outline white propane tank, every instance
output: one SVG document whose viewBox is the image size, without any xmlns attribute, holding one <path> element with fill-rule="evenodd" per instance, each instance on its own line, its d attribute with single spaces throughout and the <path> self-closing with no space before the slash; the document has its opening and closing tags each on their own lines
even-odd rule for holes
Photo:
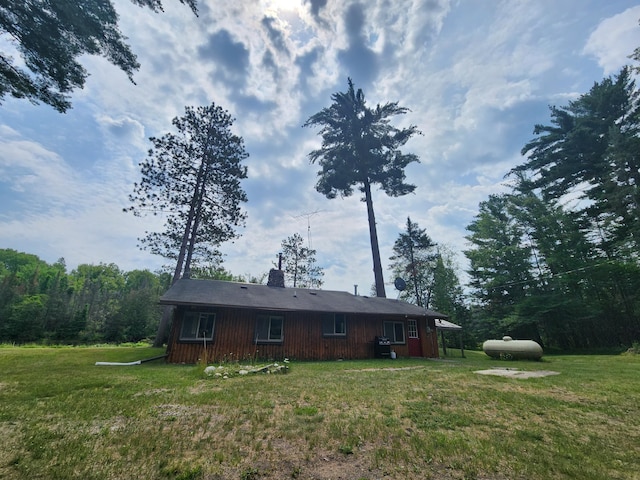
<svg viewBox="0 0 640 480">
<path fill-rule="evenodd" d="M 483 343 L 483 349 L 484 353 L 493 358 L 531 359 L 538 360 L 542 358 L 543 354 L 543 349 L 538 343 L 532 340 L 514 340 L 509 336 L 504 336 L 502 340 L 488 340 Z"/>
</svg>

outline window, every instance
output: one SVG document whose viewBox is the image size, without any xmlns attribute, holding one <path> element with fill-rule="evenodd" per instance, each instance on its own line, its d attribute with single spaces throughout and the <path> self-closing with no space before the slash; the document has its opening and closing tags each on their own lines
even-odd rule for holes
<svg viewBox="0 0 640 480">
<path fill-rule="evenodd" d="M 187 311 L 184 315 L 180 335 L 180 341 L 195 341 L 204 339 L 211 340 L 213 339 L 214 328 L 215 324 L 215 313 Z"/>
<path fill-rule="evenodd" d="M 255 338 L 256 343 L 281 343 L 283 340 L 283 316 L 271 315 L 258 315 L 257 320 Z"/>
<path fill-rule="evenodd" d="M 419 338 L 418 334 L 417 325 L 417 320 L 413 319 L 409 319 L 408 322 L 407 328 L 408 332 L 408 337 L 411 338 Z"/>
<path fill-rule="evenodd" d="M 405 340 L 404 323 L 400 322 L 384 321 L 384 336 L 388 338 L 391 343 L 400 344 L 404 344 Z"/>
<path fill-rule="evenodd" d="M 322 332 L 323 336 L 346 336 L 346 314 L 338 314 L 326 313 L 322 315 Z"/>
</svg>

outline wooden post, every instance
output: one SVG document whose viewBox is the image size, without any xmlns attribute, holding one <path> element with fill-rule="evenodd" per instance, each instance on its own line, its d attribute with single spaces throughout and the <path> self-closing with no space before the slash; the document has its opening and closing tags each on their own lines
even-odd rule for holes
<svg viewBox="0 0 640 480">
<path fill-rule="evenodd" d="M 440 333 L 441 333 L 441 337 L 443 348 L 443 352 L 446 357 L 447 354 L 445 340 L 444 334 L 444 330 L 441 330 Z"/>
</svg>

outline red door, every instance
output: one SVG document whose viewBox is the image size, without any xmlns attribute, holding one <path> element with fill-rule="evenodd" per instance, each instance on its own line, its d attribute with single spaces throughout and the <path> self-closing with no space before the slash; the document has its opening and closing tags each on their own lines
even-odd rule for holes
<svg viewBox="0 0 640 480">
<path fill-rule="evenodd" d="M 407 327 L 408 327 L 408 348 L 410 357 L 422 357 L 422 348 L 418 332 L 417 324 L 417 320 L 409 319 Z"/>
</svg>

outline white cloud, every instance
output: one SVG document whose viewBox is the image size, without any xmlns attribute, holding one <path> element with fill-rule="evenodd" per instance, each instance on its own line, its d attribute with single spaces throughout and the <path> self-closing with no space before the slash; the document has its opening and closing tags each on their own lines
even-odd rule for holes
<svg viewBox="0 0 640 480">
<path fill-rule="evenodd" d="M 122 208 L 127 205 L 128 188 L 123 188 L 132 166 L 130 159 L 122 158 L 106 163 L 97 163 L 89 172 L 81 172 L 71 167 L 57 154 L 36 143 L 23 139 L 14 131 L 4 126 L 0 130 L 6 139 L 0 139 L 0 172 L 12 194 L 13 209 L 3 211 L 0 217 L 0 245 L 36 254 L 49 261 L 53 261 L 62 256 L 66 257 L 68 266 L 74 266 L 80 263 L 103 262 L 121 262 L 129 268 L 143 268 L 144 264 L 154 264 L 154 260 L 129 248 L 122 248 L 123 242 L 129 242 L 132 235 L 142 235 L 143 229 L 153 227 L 154 221 L 142 221 L 122 212 Z"/>
<path fill-rule="evenodd" d="M 533 124 L 548 122 L 547 104 L 563 104 L 583 92 L 602 74 L 615 72 L 639 43 L 638 10 L 624 1 L 602 2 L 598 0 L 471 2 L 420 0 L 396 2 L 390 0 L 330 2 L 313 15 L 308 1 L 286 10 L 266 1 L 202 2 L 199 18 L 178 1 L 165 1 L 166 13 L 159 14 L 134 6 L 130 0 L 115 0 L 123 29 L 142 65 L 133 85 L 121 71 L 101 58 L 87 57 L 83 62 L 91 73 L 85 89 L 73 94 L 74 109 L 61 116 L 10 98 L 0 108 L 0 246 L 21 249 L 53 261 L 63 255 L 69 264 L 115 261 L 123 269 L 154 267 L 165 262 L 136 249 L 136 237 L 161 226 L 162 218 L 137 218 L 120 212 L 140 174 L 138 166 L 150 144 L 146 138 L 172 132 L 171 119 L 184 113 L 184 107 L 217 103 L 237 118 L 233 130 L 245 139 L 250 177 L 245 183 L 249 200 L 247 225 L 238 241 L 222 246 L 227 268 L 236 274 L 261 274 L 273 266 L 282 240 L 296 232 L 311 238 L 325 272 L 325 288 L 369 292 L 373 279 L 366 209 L 357 191 L 351 198 L 328 200 L 314 190 L 318 166 L 308 164 L 307 153 L 321 145 L 317 130 L 300 127 L 309 116 L 331 103 L 331 93 L 345 90 L 347 75 L 369 74 L 371 81 L 355 84 L 364 89 L 370 105 L 394 100 L 412 110 L 393 124 L 415 124 L 425 134 L 411 140 L 405 149 L 419 155 L 422 163 L 407 168 L 408 181 L 417 185 L 415 194 L 393 199 L 376 190 L 374 198 L 382 261 L 386 264 L 395 240 L 409 215 L 438 242 L 465 249 L 465 228 L 489 194 L 504 191 L 504 175 L 521 160 L 519 150 L 532 137 Z M 376 65 L 345 65 L 346 51 L 362 53 Z M 355 2 L 362 6 L 363 24 L 346 17 Z M 221 48 L 220 38 L 228 49 L 206 57 L 206 48 Z M 302 214 L 318 211 L 308 222 Z"/>
<path fill-rule="evenodd" d="M 0 175 L 7 188 L 15 193 L 25 209 L 32 210 L 42 208 L 45 204 L 56 205 L 66 204 L 70 193 L 74 191 L 77 184 L 77 175 L 64 161 L 60 156 L 48 150 L 40 144 L 21 138 L 16 131 L 6 126 L 1 126 L 2 135 L 0 139 Z"/>
<path fill-rule="evenodd" d="M 589 37 L 583 50 L 583 54 L 595 57 L 598 63 L 602 67 L 604 75 L 611 75 L 617 73 L 622 65 L 633 63 L 628 57 L 636 47 L 640 47 L 640 29 L 638 22 L 640 15 L 640 6 L 635 6 L 604 20 L 598 24 Z"/>
<path fill-rule="evenodd" d="M 138 120 L 128 115 L 122 115 L 118 118 L 114 118 L 107 115 L 101 114 L 96 117 L 97 124 L 101 126 L 106 134 L 113 138 L 114 143 L 121 145 L 123 144 L 137 146 L 141 147 L 145 137 L 144 125 Z"/>
</svg>

